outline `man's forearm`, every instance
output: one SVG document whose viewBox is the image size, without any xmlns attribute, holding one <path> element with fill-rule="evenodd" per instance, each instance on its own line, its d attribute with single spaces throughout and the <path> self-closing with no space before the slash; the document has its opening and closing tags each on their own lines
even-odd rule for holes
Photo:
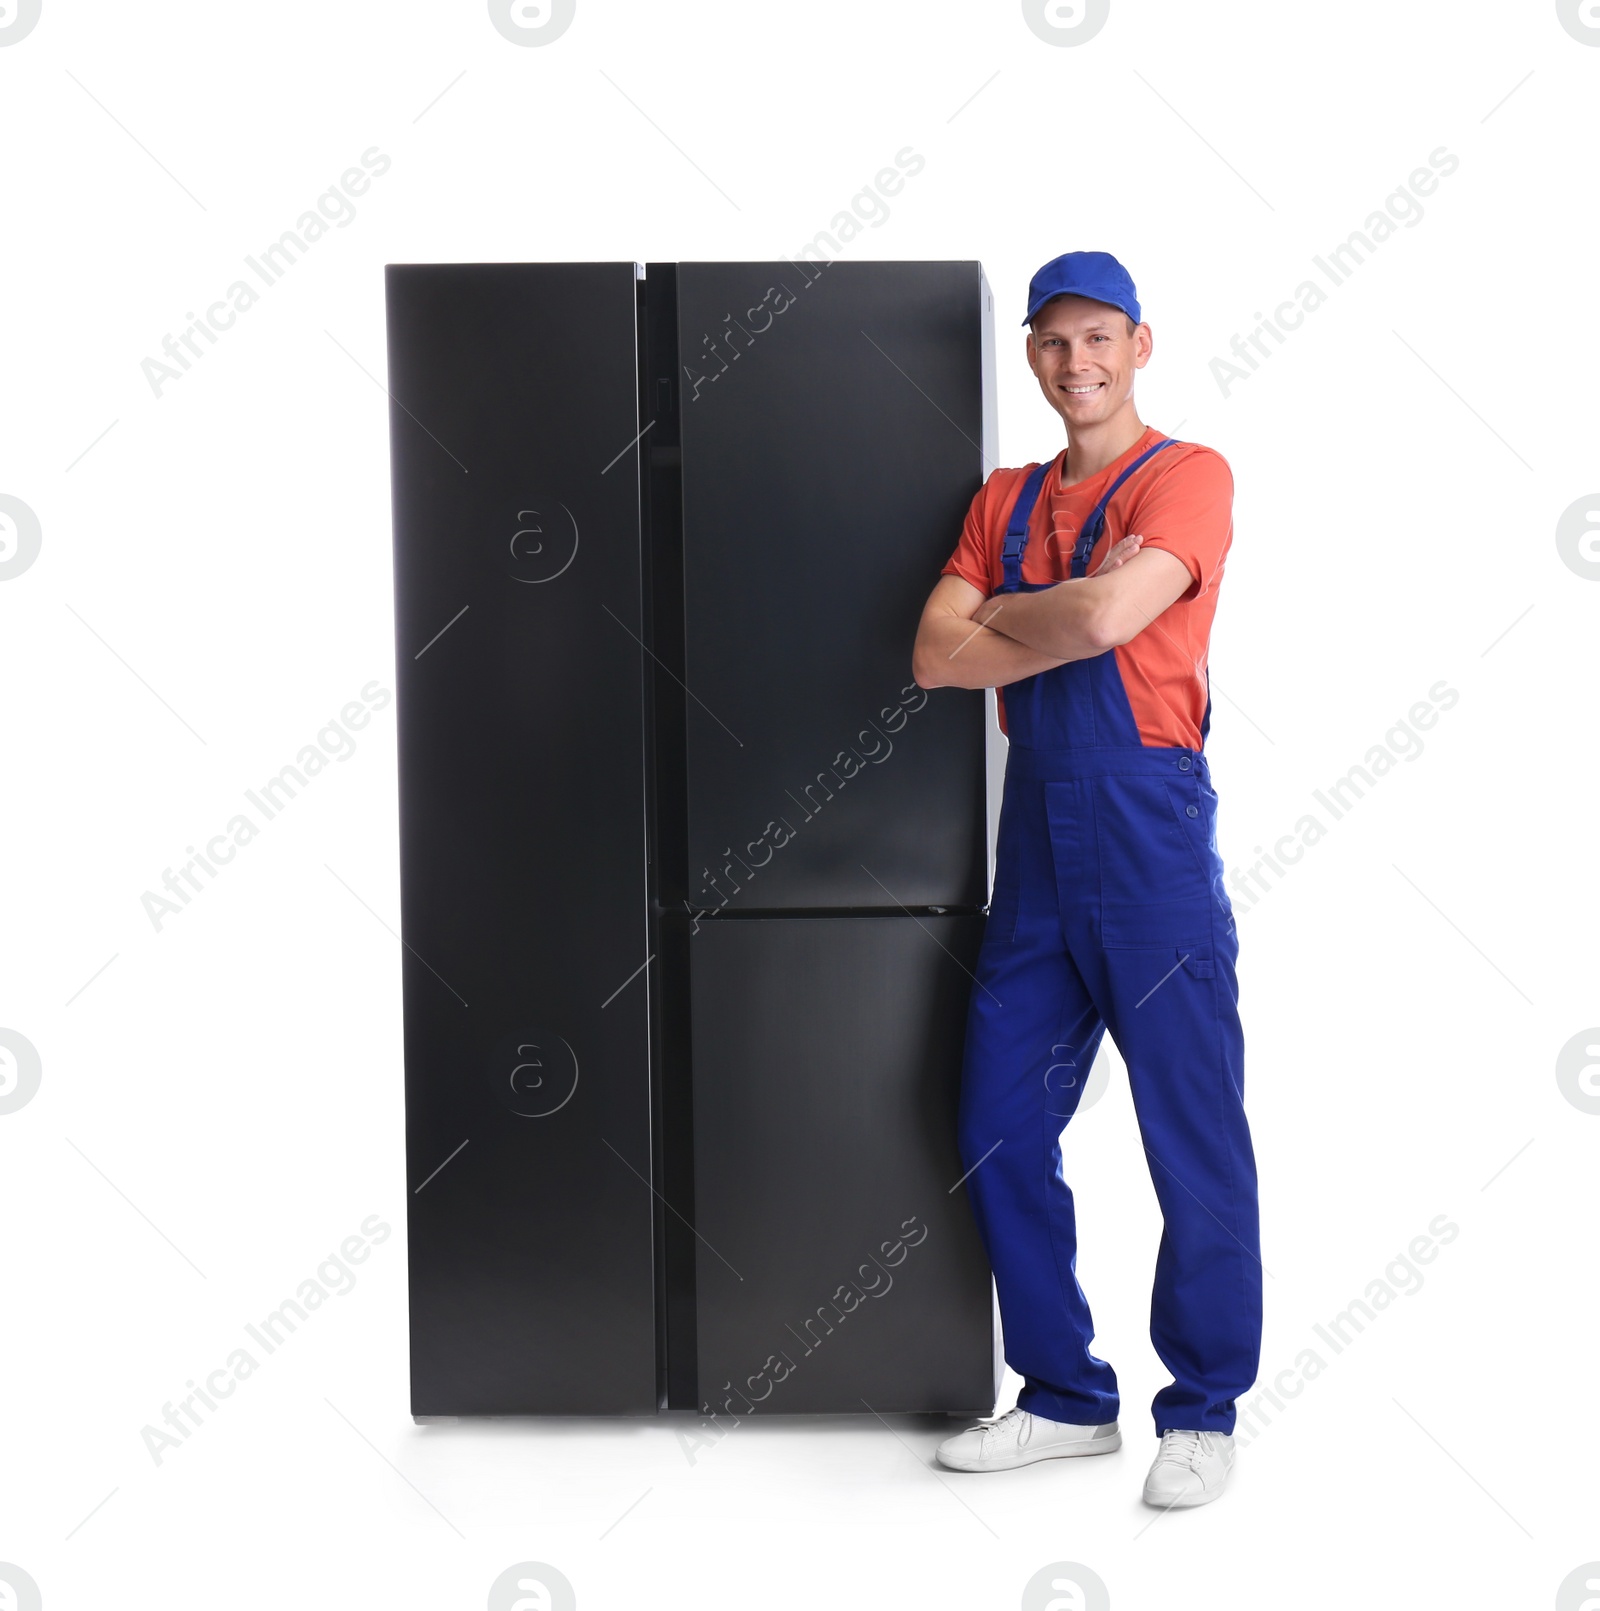
<svg viewBox="0 0 1600 1611">
<path fill-rule="evenodd" d="M 1040 654 L 1054 656 L 1057 663 L 1099 656 L 1108 646 L 1105 623 L 1105 589 L 1099 578 L 1077 578 L 1036 592 L 1004 594 L 990 600 L 976 615 L 990 629 Z"/>
<path fill-rule="evenodd" d="M 913 668 L 915 681 L 922 687 L 950 686 L 968 688 L 1002 687 L 1062 664 L 1061 660 L 1029 647 L 1000 632 L 952 615 L 930 622 L 924 629 Z"/>
</svg>

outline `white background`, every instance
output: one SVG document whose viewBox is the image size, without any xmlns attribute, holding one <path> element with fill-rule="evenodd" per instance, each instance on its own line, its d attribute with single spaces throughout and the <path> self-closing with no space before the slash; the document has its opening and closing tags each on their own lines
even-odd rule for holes
<svg viewBox="0 0 1600 1611">
<path fill-rule="evenodd" d="M 48 1607 L 479 1606 L 507 1566 L 553 1563 L 585 1607 L 1018 1607 L 1027 1581 L 1056 1560 L 1093 1567 L 1118 1608 L 1479 1604 L 1541 1607 L 1598 1556 L 1593 1185 L 1600 1121 L 1556 1080 L 1560 1048 L 1599 1020 L 1593 847 L 1596 562 L 1562 560 L 1556 523 L 1596 488 L 1592 291 L 1599 15 L 1587 45 L 1547 3 L 1308 7 L 1120 0 L 1094 39 L 1059 46 L 1035 36 L 1017 5 L 581 1 L 563 37 L 535 49 L 508 43 L 476 4 L 45 5 L 27 39 L 0 49 L 0 489 L 38 517 L 33 565 L 0 586 L 5 695 L 2 1024 L 42 1063 L 31 1101 L 0 1119 L 0 1222 L 5 1226 L 0 1556 L 32 1574 Z M 1054 453 L 1062 433 L 1022 360 L 1027 277 L 1075 248 L 1113 250 L 1131 268 L 1155 337 L 1142 416 L 1217 449 L 1236 476 L 1236 528 L 1212 644 L 1218 833 L 1231 869 L 1310 810 L 1441 678 L 1460 695 L 1402 760 L 1251 908 L 1235 896 L 1267 1279 L 1264 1386 L 1442 1214 L 1460 1232 L 1243 1450 L 1218 1504 L 1160 1516 L 1138 1502 L 1165 1380 L 1146 1336 L 1159 1222 L 1120 1066 L 1067 1137 L 1099 1354 L 1116 1364 L 1124 1400 L 1121 1454 L 958 1477 L 931 1462 L 950 1425 L 919 1419 L 747 1423 L 691 1463 L 670 1423 L 502 1422 L 414 1427 L 408 1414 L 394 707 L 158 933 L 140 906 L 375 678 L 393 688 L 383 264 L 387 261 L 773 259 L 798 250 L 911 145 L 927 160 L 844 256 L 981 260 L 997 295 L 1002 463 Z M 375 145 L 393 164 L 337 227 L 158 398 L 140 364 Z M 372 1214 L 394 1228 L 333 1300 L 158 1466 L 140 1435 Z M 1460 161 L 1425 202 L 1253 375 L 1224 396 L 1209 367 L 1442 146 Z"/>
</svg>

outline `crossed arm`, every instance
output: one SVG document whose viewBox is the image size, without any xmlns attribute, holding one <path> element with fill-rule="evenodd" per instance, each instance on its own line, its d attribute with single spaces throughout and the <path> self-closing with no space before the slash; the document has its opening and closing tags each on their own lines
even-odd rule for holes
<svg viewBox="0 0 1600 1611">
<path fill-rule="evenodd" d="M 1133 639 L 1194 584 L 1185 564 L 1165 550 L 1140 551 L 1140 537 L 1131 534 L 1115 544 L 1093 574 L 1037 591 L 986 596 L 960 576 L 941 576 L 925 605 L 913 651 L 913 676 L 917 686 L 1001 687 L 1072 660 L 1089 658 Z"/>
</svg>

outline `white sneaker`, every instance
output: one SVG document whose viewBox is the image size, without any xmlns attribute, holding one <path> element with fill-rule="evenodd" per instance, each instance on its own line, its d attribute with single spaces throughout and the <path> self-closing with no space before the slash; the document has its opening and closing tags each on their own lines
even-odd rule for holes
<svg viewBox="0 0 1600 1611">
<path fill-rule="evenodd" d="M 1210 1502 L 1220 1496 L 1235 1459 L 1234 1436 L 1211 1431 L 1169 1430 L 1162 1437 L 1159 1451 L 1147 1477 L 1143 1495 L 1145 1502 L 1164 1509 L 1193 1506 Z"/>
<path fill-rule="evenodd" d="M 1116 1451 L 1122 1444 L 1117 1422 L 1099 1426 L 1062 1423 L 1035 1415 L 1017 1406 L 990 1422 L 976 1425 L 938 1445 L 937 1458 L 950 1468 L 966 1471 L 987 1471 L 1013 1468 L 1044 1459 L 1100 1454 Z"/>
</svg>

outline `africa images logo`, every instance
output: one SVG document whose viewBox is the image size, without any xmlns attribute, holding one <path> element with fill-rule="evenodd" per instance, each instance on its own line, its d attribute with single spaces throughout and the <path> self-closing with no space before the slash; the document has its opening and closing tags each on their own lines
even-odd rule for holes
<svg viewBox="0 0 1600 1611">
<path fill-rule="evenodd" d="M 519 46 L 544 46 L 560 38 L 567 30 L 575 18 L 576 0 L 489 0 L 488 9 L 492 24 L 502 37 Z"/>
<path fill-rule="evenodd" d="M 41 1611 L 42 1599 L 38 1584 L 22 1567 L 10 1562 L 0 1562 L 0 1611 Z M 0 35 L 0 43 L 4 42 L 3 35 Z"/>
<path fill-rule="evenodd" d="M 1088 42 L 1101 31 L 1109 17 L 1110 0 L 1023 0 L 1022 9 L 1027 26 L 1038 38 L 1053 46 L 1076 46 Z"/>
<path fill-rule="evenodd" d="M 525 1561 L 508 1568 L 491 1585 L 487 1600 L 488 1611 L 576 1611 L 576 1598 L 572 1583 L 555 1567 L 547 1562 Z"/>
<path fill-rule="evenodd" d="M 1581 497 L 1568 506 L 1559 517 L 1555 534 L 1557 549 L 1562 562 L 1575 574 L 1586 580 L 1600 579 L 1600 494 Z M 5 502 L 0 499 L 0 512 Z"/>
<path fill-rule="evenodd" d="M 0 0 L 0 48 L 18 43 L 30 34 L 41 18 L 42 0 Z"/>
<path fill-rule="evenodd" d="M 1600 45 L 1600 8 L 1595 7 L 1594 0 L 1556 0 L 1557 15 L 1563 29 L 1574 39 L 1587 46 Z"/>
<path fill-rule="evenodd" d="M 20 499 L 0 492 L 0 581 L 13 579 L 27 570 L 37 558 L 42 545 L 42 535 L 39 519 L 30 506 Z"/>
<path fill-rule="evenodd" d="M 1038 1571 L 1024 1588 L 1021 1603 L 1022 1611 L 1109 1611 L 1110 1595 L 1104 1580 L 1089 1567 L 1080 1562 L 1054 1562 Z"/>
</svg>

